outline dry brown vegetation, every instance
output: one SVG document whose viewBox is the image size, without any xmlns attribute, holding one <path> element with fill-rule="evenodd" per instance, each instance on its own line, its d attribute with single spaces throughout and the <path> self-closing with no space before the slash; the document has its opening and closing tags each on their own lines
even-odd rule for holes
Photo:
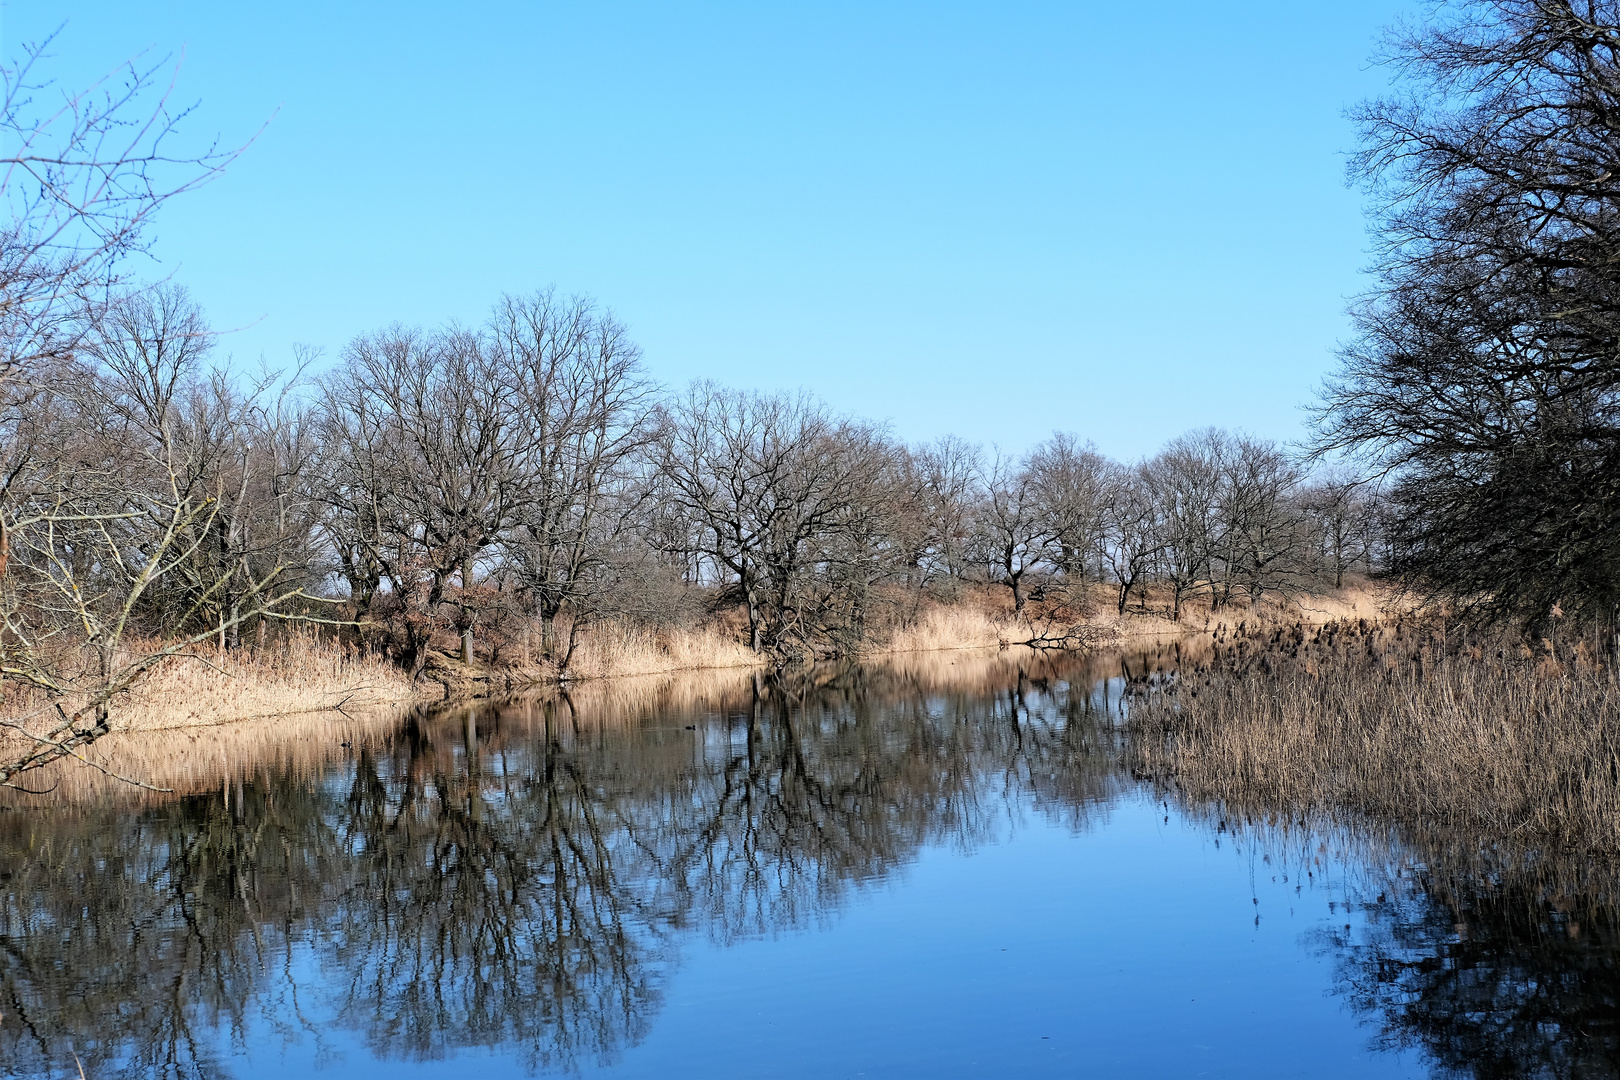
<svg viewBox="0 0 1620 1080">
<path fill-rule="evenodd" d="M 278 717 L 336 714 L 404 704 L 426 696 L 396 665 L 314 634 L 293 633 L 277 645 L 266 649 L 219 652 L 207 650 L 195 658 L 181 658 L 158 669 L 113 710 L 115 730 L 143 731 L 182 727 L 210 726 Z"/>
<path fill-rule="evenodd" d="M 438 687 L 415 684 L 394 664 L 311 633 L 292 632 L 275 645 L 256 650 L 221 651 L 206 648 L 170 659 L 109 704 L 110 733 L 127 736 L 116 749 L 100 752 L 81 747 L 76 752 L 80 759 L 131 777 L 152 777 L 151 763 L 175 760 L 187 762 L 184 770 L 164 769 L 165 783 L 197 773 L 216 774 L 221 754 L 233 758 L 254 748 L 295 744 L 310 739 L 336 744 L 347 726 L 395 714 L 397 706 L 437 696 Z M 46 706 L 39 692 L 10 683 L 3 702 L 6 716 L 28 716 Z M 96 769 L 74 764 L 55 772 L 42 786 L 51 786 L 76 770 L 91 774 L 76 783 L 98 786 Z M 24 736 L 12 729 L 0 741 L 0 751 L 25 748 Z M 137 651 L 156 646 L 137 641 L 128 646 Z"/>
<path fill-rule="evenodd" d="M 398 722 L 401 707 L 428 704 L 448 695 L 490 696 L 513 692 L 555 694 L 556 670 L 527 663 L 510 643 L 492 670 L 456 669 L 455 640 L 447 635 L 425 680 L 414 682 L 397 665 L 313 629 L 291 632 L 260 649 L 220 650 L 207 648 L 171 661 L 113 703 L 110 742 L 82 752 L 84 762 L 180 792 L 216 787 L 224 774 L 283 761 L 322 766 L 341 744 L 384 732 Z M 701 700 L 713 703 L 746 691 L 766 662 L 746 646 L 744 624 L 723 614 L 690 629 L 656 629 L 625 621 L 604 620 L 581 631 L 566 695 L 582 713 L 597 717 L 646 716 L 663 709 L 691 710 Z M 1002 591 L 986 588 L 964 591 L 955 604 L 924 603 L 870 646 L 866 656 L 891 675 L 946 690 L 1004 682 L 1015 669 L 1032 667 L 1036 653 L 1021 643 L 1051 630 L 1052 621 L 1039 601 L 1015 615 Z M 1123 618 L 1106 606 L 1089 619 L 1096 645 L 1183 641 L 1211 621 L 1203 610 L 1189 607 L 1180 623 L 1168 619 L 1168 606 L 1149 589 Z M 1260 609 L 1234 608 L 1221 616 L 1245 615 L 1248 626 L 1273 625 L 1331 612 L 1377 609 L 1378 596 L 1360 586 L 1329 598 L 1271 602 Z M 52 789 L 71 799 L 107 790 L 109 780 L 95 767 L 67 763 L 29 788 Z M 9 714 L 25 713 L 31 704 L 14 685 L 5 705 Z M 798 676 L 814 681 L 814 668 Z"/>
<path fill-rule="evenodd" d="M 797 699 L 837 685 L 880 696 L 920 692 L 985 698 L 1034 681 L 1061 679 L 1084 685 L 1121 674 L 1120 654 L 1100 653 L 1089 656 L 1013 646 L 895 653 L 860 668 L 831 663 L 778 673 L 737 666 L 587 680 L 532 687 L 527 693 L 491 701 L 433 702 L 404 707 L 377 705 L 202 725 L 193 714 L 193 725 L 117 730 L 79 752 L 95 768 L 65 759 L 42 771 L 27 791 L 0 791 L 0 806 L 73 806 L 111 798 L 121 803 L 143 804 L 181 794 L 229 789 L 268 770 L 308 777 L 318 775 L 340 759 L 385 745 L 409 725 L 423 737 L 454 741 L 470 717 L 487 741 L 486 724 L 499 717 L 497 740 L 531 737 L 547 713 L 574 733 L 611 732 L 639 723 L 680 724 L 707 716 L 745 713 L 784 694 Z M 1166 655 L 1135 654 L 1125 661 L 1129 670 L 1146 670 L 1172 660 Z M 131 786 L 107 773 L 136 777 L 162 790 Z"/>
<path fill-rule="evenodd" d="M 1471 637 L 1434 624 L 1356 622 L 1287 630 L 1215 634 L 1201 643 L 1209 655 L 1167 678 L 1142 685 L 1130 708 L 1134 768 L 1198 801 L 1245 807 L 1245 813 L 1290 818 L 1325 815 L 1342 822 L 1376 822 L 1429 830 L 1438 828 L 1521 849 L 1550 846 L 1620 854 L 1620 699 L 1614 666 L 1585 640 L 1542 641 L 1534 648 L 1502 635 Z"/>
<path fill-rule="evenodd" d="M 1005 590 L 988 585 L 962 586 L 952 603 L 932 600 L 893 603 L 891 617 L 873 626 L 859 655 L 887 663 L 900 654 L 1021 647 L 1033 643 L 1082 650 L 1183 640 L 1217 626 L 1242 623 L 1247 627 L 1313 626 L 1339 619 L 1382 619 L 1394 603 L 1392 593 L 1355 578 L 1342 589 L 1299 596 L 1274 594 L 1258 605 L 1238 604 L 1217 610 L 1202 602 L 1185 603 L 1181 620 L 1171 618 L 1172 602 L 1167 590 L 1156 586 L 1140 588 L 1137 600 L 1122 615 L 1112 608 L 1112 585 L 1094 584 L 1077 596 L 1030 602 L 1018 613 Z M 713 669 L 772 667 L 775 659 L 753 652 L 746 643 L 747 627 L 738 612 L 723 612 L 691 627 L 654 627 L 628 620 L 606 620 L 582 628 L 566 674 L 573 680 L 638 676 Z M 523 662 L 519 643 L 495 639 L 491 657 L 505 674 L 498 682 L 511 688 L 557 680 L 556 666 Z M 439 643 L 446 658 L 456 643 L 447 635 Z"/>
</svg>

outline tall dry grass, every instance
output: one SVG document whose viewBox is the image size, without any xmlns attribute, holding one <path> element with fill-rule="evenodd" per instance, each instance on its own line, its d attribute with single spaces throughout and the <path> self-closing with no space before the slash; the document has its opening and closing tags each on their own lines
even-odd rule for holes
<svg viewBox="0 0 1620 1080">
<path fill-rule="evenodd" d="M 726 627 L 708 624 L 682 629 L 660 629 L 612 619 L 585 627 L 569 663 L 569 675 L 583 679 L 648 675 L 698 670 L 754 667 L 764 662 Z"/>
<path fill-rule="evenodd" d="M 114 792 L 124 796 L 141 792 L 120 777 L 182 793 L 212 788 L 241 771 L 284 760 L 317 769 L 363 739 L 375 738 L 397 726 L 402 707 L 438 696 L 436 687 L 427 690 L 386 660 L 355 651 L 315 634 L 295 631 L 267 648 L 220 653 L 212 650 L 168 660 L 110 705 L 109 733 L 23 783 L 24 791 L 6 792 L 0 804 L 37 805 L 40 797 L 26 791 L 48 791 L 55 801 L 76 802 Z M 21 717 L 36 712 L 42 703 L 15 691 L 4 701 L 7 715 Z M 0 751 L 27 745 L 23 735 L 8 731 Z M 132 653 L 143 644 L 130 642 Z"/>
<path fill-rule="evenodd" d="M 1486 842 L 1567 846 L 1593 852 L 1620 852 L 1620 693 L 1614 668 L 1579 645 L 1558 651 L 1526 649 L 1506 640 L 1458 641 L 1439 630 L 1357 623 L 1222 639 L 1207 662 L 1185 668 L 1169 686 L 1142 687 L 1130 706 L 1133 768 L 1194 799 L 1235 803 L 1286 817 L 1317 815 L 1468 832 Z"/>
<path fill-rule="evenodd" d="M 921 610 L 912 621 L 895 629 L 873 653 L 908 653 L 997 647 L 1019 636 L 1013 628 L 1010 611 L 1003 613 L 984 603 L 965 603 L 953 605 L 932 605 Z M 1031 635 L 1026 633 L 1021 636 L 1026 639 Z"/>
<path fill-rule="evenodd" d="M 315 775 L 366 746 L 379 745 L 399 729 L 406 707 L 350 708 L 347 712 L 323 711 L 208 725 L 115 731 L 78 750 L 79 758 L 63 758 L 25 779 L 21 788 L 0 788 L 0 807 L 72 806 L 108 799 L 124 804 L 143 804 L 171 797 L 221 789 L 263 770 L 288 770 L 303 775 Z M 131 785 L 125 777 L 147 786 Z"/>
<path fill-rule="evenodd" d="M 110 717 L 113 731 L 148 731 L 169 728 L 208 726 L 275 717 L 347 712 L 405 704 L 429 696 L 393 663 L 314 635 L 295 632 L 265 649 L 228 652 L 203 651 L 194 657 L 177 657 L 158 668 L 125 697 L 115 700 Z"/>
</svg>

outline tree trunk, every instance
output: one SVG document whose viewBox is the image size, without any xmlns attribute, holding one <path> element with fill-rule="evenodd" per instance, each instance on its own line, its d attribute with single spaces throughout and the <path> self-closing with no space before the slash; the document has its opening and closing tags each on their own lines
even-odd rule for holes
<svg viewBox="0 0 1620 1080">
<path fill-rule="evenodd" d="M 462 562 L 460 573 L 462 593 L 462 611 L 463 627 L 461 633 L 461 661 L 470 666 L 473 662 L 473 644 L 472 623 L 474 615 L 473 606 L 469 603 L 472 580 L 472 566 L 470 558 Z"/>
<path fill-rule="evenodd" d="M 762 651 L 762 633 L 758 605 L 753 595 L 750 591 L 747 595 L 747 610 L 750 630 L 751 650 L 757 654 Z"/>
</svg>

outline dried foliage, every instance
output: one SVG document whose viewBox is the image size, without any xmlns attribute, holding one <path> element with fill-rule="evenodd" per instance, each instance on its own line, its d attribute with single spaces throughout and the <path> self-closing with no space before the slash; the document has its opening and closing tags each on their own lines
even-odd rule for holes
<svg viewBox="0 0 1620 1080">
<path fill-rule="evenodd" d="M 1620 854 L 1620 690 L 1614 668 L 1588 635 L 1532 648 L 1509 636 L 1467 634 L 1424 623 L 1378 625 L 1365 621 L 1287 630 L 1218 633 L 1205 643 L 1209 656 L 1139 686 L 1129 709 L 1135 768 L 1198 799 L 1220 800 L 1292 817 L 1320 815 L 1333 819 L 1459 830 L 1490 844 L 1560 847 Z"/>
</svg>

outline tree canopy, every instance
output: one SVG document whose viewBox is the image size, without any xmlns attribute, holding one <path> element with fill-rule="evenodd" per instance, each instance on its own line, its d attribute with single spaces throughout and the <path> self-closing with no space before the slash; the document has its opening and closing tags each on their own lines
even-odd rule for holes
<svg viewBox="0 0 1620 1080">
<path fill-rule="evenodd" d="M 1430 592 L 1482 614 L 1537 620 L 1558 609 L 1611 614 L 1620 602 L 1620 92 L 1620 4 L 1595 0 L 1477 0 L 1392 32 L 1384 61 L 1398 73 L 1398 91 L 1353 110 L 1362 140 L 1350 170 L 1373 197 L 1376 285 L 1354 308 L 1356 331 L 1316 411 L 1318 451 L 1357 451 L 1374 459 L 1393 496 L 1391 569 Z"/>
</svg>

